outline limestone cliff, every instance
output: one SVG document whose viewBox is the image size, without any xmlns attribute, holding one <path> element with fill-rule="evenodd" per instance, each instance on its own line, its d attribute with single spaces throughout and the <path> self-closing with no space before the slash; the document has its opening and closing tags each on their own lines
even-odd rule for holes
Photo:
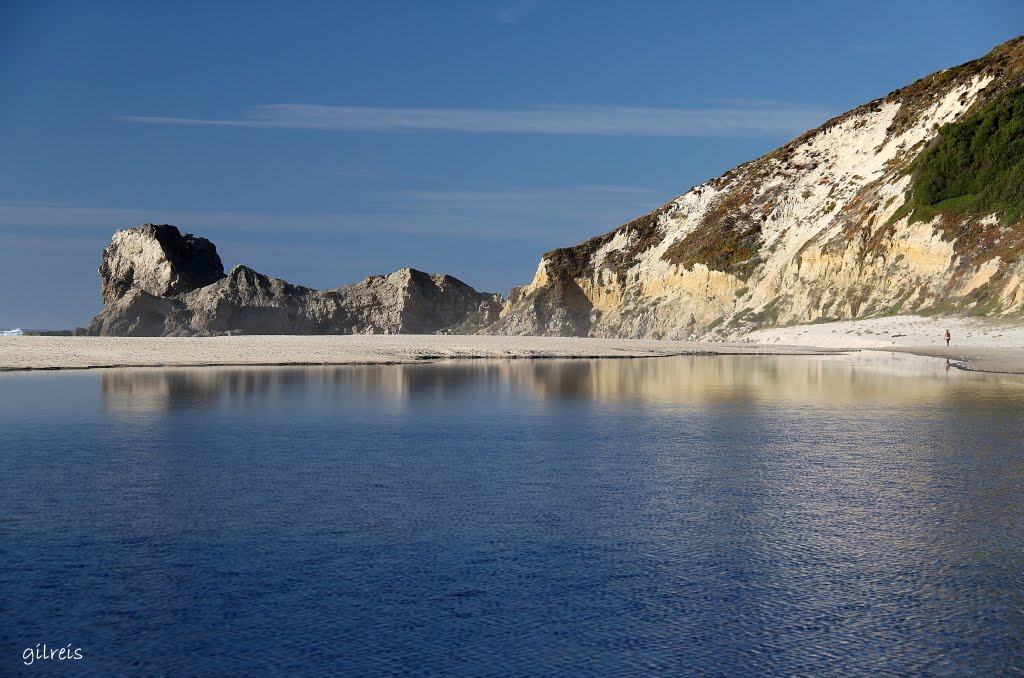
<svg viewBox="0 0 1024 678">
<path fill-rule="evenodd" d="M 148 224 L 117 232 L 103 254 L 99 272 L 105 309 L 93 319 L 88 332 L 94 335 L 129 336 L 175 336 L 233 334 L 473 333 L 497 319 L 504 300 L 497 294 L 480 293 L 452 276 L 429 274 L 406 268 L 385 276 L 371 276 L 358 283 L 328 290 L 315 290 L 263 275 L 241 265 L 225 274 L 213 243 L 178 231 L 174 226 Z"/>
<path fill-rule="evenodd" d="M 1024 37 L 999 46 L 983 58 L 932 75 L 825 123 L 773 152 L 695 188 L 653 212 L 582 244 L 545 253 L 529 286 L 514 289 L 492 333 L 669 338 L 734 335 L 752 328 L 897 313 L 965 313 L 1024 316 L 1024 225 L 1020 210 L 1024 167 Z"/>
</svg>

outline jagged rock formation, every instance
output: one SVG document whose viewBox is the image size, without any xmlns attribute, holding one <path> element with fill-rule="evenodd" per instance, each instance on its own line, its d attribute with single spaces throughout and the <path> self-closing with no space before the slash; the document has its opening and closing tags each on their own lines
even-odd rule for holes
<svg viewBox="0 0 1024 678">
<path fill-rule="evenodd" d="M 88 334 L 118 336 L 179 336 L 225 334 L 473 333 L 497 319 L 504 300 L 497 294 L 480 293 L 452 276 L 429 274 L 406 268 L 384 276 L 371 276 L 356 284 L 319 291 L 263 275 L 244 266 L 236 266 L 226 276 L 215 247 L 207 240 L 180 233 L 174 226 L 148 224 L 117 232 L 103 254 L 100 272 L 103 300 L 108 306 L 92 320 Z"/>
<path fill-rule="evenodd" d="M 102 256 L 99 272 L 101 283 L 101 295 L 104 303 L 109 304 L 125 295 L 132 289 L 141 290 L 158 297 L 170 296 L 188 292 L 212 283 L 224 277 L 223 265 L 214 245 L 209 240 L 188 234 L 182 235 L 175 226 L 147 224 L 136 228 L 117 231 Z"/>
<path fill-rule="evenodd" d="M 1024 223 L 1021 218 L 1024 187 L 1024 37 L 999 46 L 983 58 L 932 75 L 825 123 L 773 152 L 695 188 L 649 214 L 584 243 L 544 254 L 531 284 L 513 290 L 499 322 L 486 330 L 491 333 L 670 338 L 729 336 L 759 327 L 896 313 L 966 313 L 1024 316 Z"/>
</svg>

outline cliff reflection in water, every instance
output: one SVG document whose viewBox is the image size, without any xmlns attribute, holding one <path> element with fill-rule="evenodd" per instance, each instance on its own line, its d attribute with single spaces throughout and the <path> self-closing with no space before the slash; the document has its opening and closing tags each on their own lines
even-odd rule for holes
<svg viewBox="0 0 1024 678">
<path fill-rule="evenodd" d="M 696 406 L 730 403 L 797 401 L 826 404 L 858 403 L 893 404 L 957 397 L 973 399 L 992 390 L 975 388 L 978 384 L 1024 392 L 1024 379 L 1014 376 L 969 373 L 947 367 L 941 360 L 898 354 L 865 352 L 848 355 L 818 356 L 700 356 L 606 360 L 488 360 L 454 361 L 432 364 L 327 367 L 179 368 L 142 368 L 103 371 L 101 384 L 104 407 L 111 412 L 143 412 L 240 406 L 305 395 L 314 400 L 329 396 L 346 404 L 400 409 L 411 398 L 469 396 L 481 390 L 541 400 L 635 401 Z"/>
<path fill-rule="evenodd" d="M 740 673 L 758 675 L 1006 675 L 1024 663 L 1020 631 L 1024 626 L 1024 504 L 1024 378 L 947 371 L 942 360 L 864 352 L 847 356 L 736 356 L 609 360 L 470 361 L 400 366 L 240 369 L 144 369 L 4 375 L 0 413 L 7 475 L 0 475 L 0 511 L 8 534 L 0 583 L 16 642 L 65 634 L 84 647 L 102 648 L 104 673 L 163 674 L 172 665 L 193 676 L 285 673 L 292 667 L 267 654 L 280 644 L 316 661 L 305 673 L 366 673 L 382 666 L 416 666 L 443 676 L 499 666 L 518 674 L 560 674 L 598 665 L 604 674 Z M 238 652 L 191 652 L 190 638 Z"/>
</svg>

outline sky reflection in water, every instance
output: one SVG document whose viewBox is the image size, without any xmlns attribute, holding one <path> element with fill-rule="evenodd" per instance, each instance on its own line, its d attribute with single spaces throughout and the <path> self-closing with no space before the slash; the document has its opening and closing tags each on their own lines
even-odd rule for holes
<svg viewBox="0 0 1024 678">
<path fill-rule="evenodd" d="M 577 361 L 478 361 L 433 365 L 330 368 L 115 370 L 81 373 L 0 375 L 0 419 L 6 439 L 0 508 L 4 519 L 0 662 L 14 668 L 23 648 L 39 642 L 81 645 L 86 656 L 74 671 L 212 674 L 250 671 L 383 674 L 411 668 L 427 673 L 674 673 L 697 670 L 734 673 L 993 673 L 1020 670 L 1024 660 L 1020 629 L 1024 627 L 1024 438 L 1022 378 L 959 372 L 932 358 L 866 353 L 831 357 L 718 357 Z"/>
</svg>

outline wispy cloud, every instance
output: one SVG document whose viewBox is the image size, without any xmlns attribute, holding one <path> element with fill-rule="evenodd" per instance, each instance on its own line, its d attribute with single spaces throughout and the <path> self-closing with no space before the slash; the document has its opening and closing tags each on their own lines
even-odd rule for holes
<svg viewBox="0 0 1024 678">
<path fill-rule="evenodd" d="M 648 198 L 655 192 L 650 189 L 630 186 L 585 186 L 568 188 L 514 188 L 505 190 L 481 191 L 402 190 L 396 194 L 400 201 L 419 204 L 462 205 L 477 205 L 483 203 L 489 205 L 522 205 L 537 204 L 590 202 L 609 197 L 620 200 L 622 196 L 632 196 Z"/>
<path fill-rule="evenodd" d="M 103 233 L 148 222 L 176 224 L 185 231 L 203 235 L 211 233 L 318 234 L 364 233 L 369 234 L 428 235 L 485 238 L 525 238 L 549 241 L 554 245 L 567 245 L 613 227 L 662 203 L 669 197 L 647 188 L 622 186 L 583 186 L 558 188 L 513 188 L 486 191 L 400 190 L 381 197 L 380 204 L 358 212 L 310 212 L 285 214 L 251 211 L 198 211 L 92 206 L 50 203 L 0 202 L 0 238 L 18 233 L 51 234 L 62 238 L 86 231 Z"/>
<path fill-rule="evenodd" d="M 513 233 L 531 237 L 547 238 L 564 228 L 566 237 L 554 243 L 567 245 L 610 229 L 665 202 L 669 197 L 647 188 L 620 186 L 585 186 L 565 188 L 518 188 L 490 191 L 406 190 L 396 192 L 391 203 L 396 208 L 412 215 L 415 221 L 460 228 L 479 233 Z"/>
<path fill-rule="evenodd" d="M 879 43 L 857 43 L 853 45 L 853 52 L 861 54 L 868 54 L 881 52 L 885 50 L 885 46 Z"/>
<path fill-rule="evenodd" d="M 712 106 L 726 108 L 736 108 L 745 109 L 749 108 L 787 110 L 795 109 L 791 103 L 775 99 L 744 98 L 734 97 L 722 97 L 720 98 L 710 98 L 704 99 L 702 103 Z"/>
<path fill-rule="evenodd" d="M 353 167 L 355 168 L 342 168 L 335 171 L 336 176 L 344 178 L 352 178 L 365 177 L 371 175 L 371 170 L 368 168 Z"/>
<path fill-rule="evenodd" d="M 253 107 L 240 117 L 227 119 L 134 115 L 119 116 L 120 120 L 143 124 L 321 130 L 344 132 L 437 132 L 560 135 L 675 137 L 754 137 L 796 134 L 816 126 L 831 117 L 832 112 L 825 109 L 778 104 L 753 106 L 733 105 L 702 108 L 671 108 L 604 106 L 539 106 L 509 109 L 384 108 L 360 106 L 330 106 L 299 104 L 276 104 Z"/>
<path fill-rule="evenodd" d="M 536 4 L 536 0 L 524 0 L 520 2 L 506 6 L 495 13 L 495 18 L 502 23 L 511 24 L 516 23 L 522 13 L 530 9 Z"/>
</svg>

